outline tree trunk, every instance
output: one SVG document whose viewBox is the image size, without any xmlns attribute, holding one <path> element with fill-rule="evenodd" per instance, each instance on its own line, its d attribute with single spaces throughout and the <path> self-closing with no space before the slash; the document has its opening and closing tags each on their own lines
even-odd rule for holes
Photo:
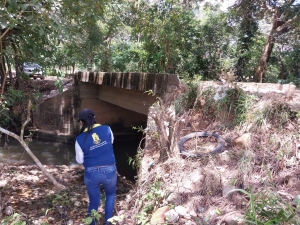
<svg viewBox="0 0 300 225">
<path fill-rule="evenodd" d="M 2 86 L 1 89 L 1 95 L 5 94 L 4 93 L 5 86 L 6 82 L 6 77 L 7 79 L 5 64 L 5 59 L 3 54 L 1 54 L 0 59 L 1 60 L 0 63 L 0 75 L 2 79 L 0 79 L 2 81 L 0 81 Z M 4 50 L 4 45 L 1 39 L 0 44 L 0 52 L 2 53 Z"/>
<path fill-rule="evenodd" d="M 282 24 L 280 20 L 279 22 L 281 14 L 279 9 L 277 9 L 275 13 L 273 18 L 273 22 L 272 27 L 263 51 L 256 70 L 253 80 L 255 82 L 261 83 L 264 81 L 267 69 L 268 62 L 270 57 L 276 40 L 275 36 L 276 32 L 276 29 Z"/>
<path fill-rule="evenodd" d="M 166 111 L 164 104 L 163 106 L 163 102 L 159 97 L 158 101 L 159 107 L 160 105 L 160 110 L 157 110 L 156 114 L 152 114 L 151 116 L 155 122 L 157 130 L 159 141 L 159 142 L 161 149 L 159 158 L 159 162 L 162 162 L 166 160 L 170 155 L 170 148 L 169 135 L 167 134 L 167 130 L 170 130 L 168 126 L 169 124 L 166 126 L 165 122 L 171 121 L 168 119 L 170 118 L 166 118 L 168 114 Z"/>
<path fill-rule="evenodd" d="M 264 81 L 266 74 L 268 62 L 270 57 L 272 53 L 273 48 L 276 41 L 276 36 L 278 36 L 288 32 L 294 27 L 290 25 L 299 20 L 299 15 L 297 14 L 293 17 L 286 20 L 282 20 L 286 17 L 284 16 L 286 12 L 282 9 L 284 8 L 278 8 L 275 12 L 274 14 L 272 27 L 265 46 L 260 59 L 254 76 L 253 81 L 256 82 L 262 83 Z M 291 0 L 289 3 L 289 7 L 293 4 L 295 0 Z"/>
<path fill-rule="evenodd" d="M 253 82 L 261 83 L 264 81 L 267 69 L 268 62 L 274 46 L 275 41 L 275 37 L 273 36 L 273 32 L 272 30 L 268 38 L 261 57 L 253 79 L 255 81 Z"/>
<path fill-rule="evenodd" d="M 163 112 L 161 111 L 157 113 L 159 114 L 157 115 L 153 115 L 152 117 L 156 124 L 158 133 L 159 141 L 161 149 L 159 158 L 159 162 L 163 162 L 164 161 L 168 158 L 169 154 L 169 150 L 170 144 L 168 138 L 168 136 L 166 132 L 166 128 L 164 123 L 164 119 Z"/>
</svg>

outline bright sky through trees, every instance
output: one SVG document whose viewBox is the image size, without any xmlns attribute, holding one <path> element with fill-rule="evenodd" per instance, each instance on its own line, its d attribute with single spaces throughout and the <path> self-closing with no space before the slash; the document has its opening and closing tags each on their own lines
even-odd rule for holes
<svg viewBox="0 0 300 225">
<path fill-rule="evenodd" d="M 220 4 L 221 6 L 221 10 L 226 10 L 228 7 L 233 5 L 236 0 L 222 0 L 224 1 L 219 0 L 213 1 L 214 2 L 207 0 L 206 0 L 202 3 L 200 3 L 204 5 L 205 3 L 216 4 Z"/>
</svg>

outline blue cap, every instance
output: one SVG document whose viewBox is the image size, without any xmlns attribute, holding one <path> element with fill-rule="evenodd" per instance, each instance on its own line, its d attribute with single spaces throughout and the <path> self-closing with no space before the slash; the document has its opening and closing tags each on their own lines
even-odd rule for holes
<svg viewBox="0 0 300 225">
<path fill-rule="evenodd" d="M 88 119 L 94 119 L 95 117 L 95 113 L 90 109 L 86 108 L 86 109 L 81 110 L 79 114 L 78 123 L 81 119 L 84 122 L 88 121 Z"/>
</svg>

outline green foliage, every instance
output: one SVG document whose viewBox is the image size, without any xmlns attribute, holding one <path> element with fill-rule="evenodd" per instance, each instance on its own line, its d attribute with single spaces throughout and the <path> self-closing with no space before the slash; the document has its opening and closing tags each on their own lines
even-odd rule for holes
<svg viewBox="0 0 300 225">
<path fill-rule="evenodd" d="M 112 71 L 116 71 L 117 72 L 121 71 L 126 72 L 143 72 L 146 67 L 145 62 L 146 59 L 148 54 L 143 48 L 143 44 L 140 42 L 132 42 L 128 43 L 127 41 L 119 40 L 115 40 L 112 47 L 112 60 L 111 58 L 112 66 Z"/>
<path fill-rule="evenodd" d="M 59 11 L 59 4 L 52 0 L 45 0 L 42 5 L 37 1 L 26 2 L 8 1 L 1 2 L 0 12 L 1 16 L 0 21 L 0 25 L 2 30 L 0 38 L 1 46 L 5 46 L 4 48 L 0 48 L 1 62 L 20 66 L 23 61 L 33 61 L 42 64 L 44 63 L 44 58 L 51 55 L 57 44 L 56 40 L 61 39 L 66 32 L 63 31 L 61 24 L 65 22 Z M 4 76 L 6 71 L 2 70 L 5 68 L 5 64 L 0 67 L 0 75 Z"/>
<path fill-rule="evenodd" d="M 152 90 L 147 90 L 149 91 L 145 91 L 144 93 L 152 96 L 155 96 L 157 94 Z"/>
<path fill-rule="evenodd" d="M 61 194 L 63 195 L 57 194 L 56 193 L 52 201 L 52 204 L 57 206 L 61 206 L 68 205 L 70 204 L 70 200 L 68 194 L 66 193 Z"/>
<path fill-rule="evenodd" d="M 26 225 L 26 221 L 23 221 L 21 218 L 20 214 L 16 213 L 15 213 L 12 215 L 7 217 L 2 221 L 1 222 L 2 225 Z"/>
<path fill-rule="evenodd" d="M 140 167 L 142 158 L 142 153 L 143 149 L 139 146 L 137 152 L 137 154 L 133 157 L 128 156 L 128 161 L 127 159 L 128 164 L 132 166 L 133 169 L 138 169 Z M 133 126 L 132 128 L 133 130 L 137 130 L 137 132 L 143 132 L 141 133 L 145 134 L 145 131 L 142 126 L 137 127 Z"/>
<path fill-rule="evenodd" d="M 143 200 L 149 203 L 144 207 L 143 211 L 147 213 L 147 212 L 151 212 L 153 209 L 157 207 L 162 200 L 163 196 L 163 191 L 162 193 L 161 186 L 162 182 L 158 180 L 156 180 L 156 181 L 148 187 L 148 191 L 146 195 L 144 197 L 143 195 Z"/>
<path fill-rule="evenodd" d="M 128 164 L 132 166 L 132 169 L 135 169 L 136 168 L 136 164 L 137 164 L 135 159 L 129 156 L 128 157 L 128 161 L 127 159 Z"/>
<path fill-rule="evenodd" d="M 300 59 L 300 45 L 298 41 L 297 42 L 298 38 L 295 38 L 294 35 L 287 37 L 288 38 L 288 42 L 291 43 L 292 48 L 286 51 L 282 52 L 283 56 L 282 57 L 281 62 L 283 73 L 286 77 L 281 78 L 281 82 L 284 83 L 288 83 L 293 82 L 299 89 L 300 85 L 300 79 L 299 81 L 300 73 L 298 63 Z M 286 43 L 286 39 L 282 41 Z"/>
<path fill-rule="evenodd" d="M 91 212 L 91 216 L 88 217 L 82 220 L 83 223 L 87 225 L 92 223 L 94 221 L 99 221 L 101 219 L 101 215 L 95 210 L 93 209 Z"/>
<path fill-rule="evenodd" d="M 58 88 L 60 93 L 64 92 L 63 91 L 63 88 L 65 75 L 62 71 L 54 69 L 56 70 L 53 71 L 53 75 L 54 75 L 58 78 L 55 81 L 55 86 Z"/>
<path fill-rule="evenodd" d="M 20 90 L 16 90 L 10 87 L 9 86 L 6 97 L 7 105 L 9 107 L 10 107 L 19 102 L 22 100 L 22 92 Z"/>
<path fill-rule="evenodd" d="M 226 92 L 226 96 L 217 102 L 217 107 L 219 115 L 221 113 L 227 112 L 227 118 L 229 118 L 233 120 L 233 125 L 238 125 L 244 122 L 248 119 L 250 111 L 252 107 L 254 102 L 254 98 L 253 96 L 246 93 L 240 88 L 239 87 L 235 87 L 235 88 L 227 90 Z"/>
<path fill-rule="evenodd" d="M 178 114 L 180 114 L 189 109 L 193 108 L 198 95 L 198 84 L 194 82 L 190 81 L 187 84 L 189 88 L 188 92 L 186 92 L 180 96 L 179 97 L 175 102 L 174 104 L 175 106 L 175 112 Z"/>
<path fill-rule="evenodd" d="M 266 37 L 264 27 L 258 27 L 261 22 L 272 17 L 265 9 L 264 5 L 274 9 L 280 9 L 284 11 L 287 18 L 292 20 L 299 12 L 299 7 L 285 3 L 252 0 L 248 1 L 240 1 L 227 13 L 220 10 L 219 6 L 212 4 L 199 8 L 198 4 L 183 3 L 179 1 L 138 2 L 126 1 L 78 1 L 64 0 L 58 3 L 53 0 L 45 0 L 42 5 L 37 1 L 28 2 L 6 1 L 0 3 L 0 25 L 2 30 L 1 41 L 4 47 L 0 49 L 2 58 L 6 63 L 0 70 L 1 79 L 3 78 L 7 65 L 19 65 L 25 61 L 35 61 L 46 67 L 57 67 L 61 70 L 71 68 L 85 69 L 89 68 L 107 72 L 152 72 L 186 74 L 189 78 L 194 78 L 199 75 L 205 80 L 214 80 L 218 78 L 221 69 L 236 68 L 235 72 L 247 80 L 251 80 L 266 41 Z M 290 29 L 285 35 L 276 34 L 277 41 L 272 49 L 272 56 L 268 62 L 266 81 L 271 82 L 277 82 L 278 73 L 285 71 L 286 77 L 283 82 L 294 82 L 298 85 L 299 70 L 298 66 L 299 52 L 298 32 Z M 295 18 L 292 28 L 297 27 L 300 23 Z"/>
<path fill-rule="evenodd" d="M 21 108 L 24 100 L 23 96 L 22 91 L 13 89 L 9 87 L 5 95 L 4 94 L 2 98 L 0 101 L 1 105 L 0 116 L 1 126 L 3 127 L 7 127 L 16 126 L 16 123 L 20 123 L 22 118 L 21 119 L 22 114 L 24 114 L 22 110 L 20 110 L 20 106 Z"/>
<path fill-rule="evenodd" d="M 235 63 L 236 73 L 239 81 L 245 80 L 244 78 L 249 76 L 248 66 L 253 56 L 250 52 L 251 48 L 251 44 L 253 44 L 255 39 L 254 38 L 258 31 L 259 25 L 258 27 L 258 22 L 255 18 L 255 6 L 250 0 L 241 5 L 241 9 L 237 10 L 233 8 L 229 16 L 232 20 L 229 24 L 237 23 L 239 27 L 233 26 L 235 30 L 236 28 L 237 43 L 235 51 L 237 56 L 236 65 Z M 261 55 L 260 51 L 257 55 Z"/>
<path fill-rule="evenodd" d="M 147 188 L 147 192 L 142 198 L 140 201 L 140 204 L 143 204 L 143 209 L 138 213 L 136 217 L 137 219 L 137 223 L 140 224 L 144 225 L 149 223 L 149 220 L 151 215 L 153 211 L 154 210 L 159 207 L 162 203 L 164 196 L 161 185 L 162 185 L 162 182 L 161 182 L 159 177 L 156 177 L 154 181 L 152 183 L 151 182 Z"/>
<path fill-rule="evenodd" d="M 143 211 L 137 214 L 139 215 L 136 216 L 137 220 L 137 224 L 139 224 L 144 225 L 149 224 L 150 216 L 150 215 Z"/>
<path fill-rule="evenodd" d="M 133 126 L 132 129 L 132 130 L 136 130 L 138 132 L 145 133 L 145 132 L 142 126 L 138 126 L 138 127 Z"/>
<path fill-rule="evenodd" d="M 142 149 L 140 148 L 137 150 L 137 154 L 133 157 L 128 156 L 128 160 L 127 161 L 129 165 L 131 165 L 133 169 L 138 169 L 140 167 L 142 158 Z"/>
<path fill-rule="evenodd" d="M 294 211 L 292 206 L 283 199 L 276 193 L 274 193 L 266 189 L 265 191 L 259 192 L 255 194 L 240 189 L 235 189 L 228 193 L 239 191 L 247 195 L 250 199 L 248 206 L 247 205 L 245 220 L 247 224 L 266 225 L 276 224 L 281 225 L 285 225 L 300 224 L 299 221 Z"/>
</svg>

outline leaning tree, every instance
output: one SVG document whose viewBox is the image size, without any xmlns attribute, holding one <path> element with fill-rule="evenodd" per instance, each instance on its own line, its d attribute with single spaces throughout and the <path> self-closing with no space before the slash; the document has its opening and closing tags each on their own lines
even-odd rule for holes
<svg viewBox="0 0 300 225">
<path fill-rule="evenodd" d="M 241 6 L 252 3 L 251 4 L 257 6 L 252 8 L 255 15 L 258 19 L 265 19 L 271 23 L 271 27 L 268 36 L 255 72 L 253 79 L 254 82 L 263 82 L 265 79 L 269 60 L 278 37 L 289 32 L 294 29 L 299 29 L 300 23 L 299 15 L 300 13 L 300 6 L 299 1 L 295 0 L 277 1 L 279 0 L 238 0 L 234 7 L 239 8 L 242 12 L 246 9 L 249 10 L 249 8 Z"/>
</svg>

